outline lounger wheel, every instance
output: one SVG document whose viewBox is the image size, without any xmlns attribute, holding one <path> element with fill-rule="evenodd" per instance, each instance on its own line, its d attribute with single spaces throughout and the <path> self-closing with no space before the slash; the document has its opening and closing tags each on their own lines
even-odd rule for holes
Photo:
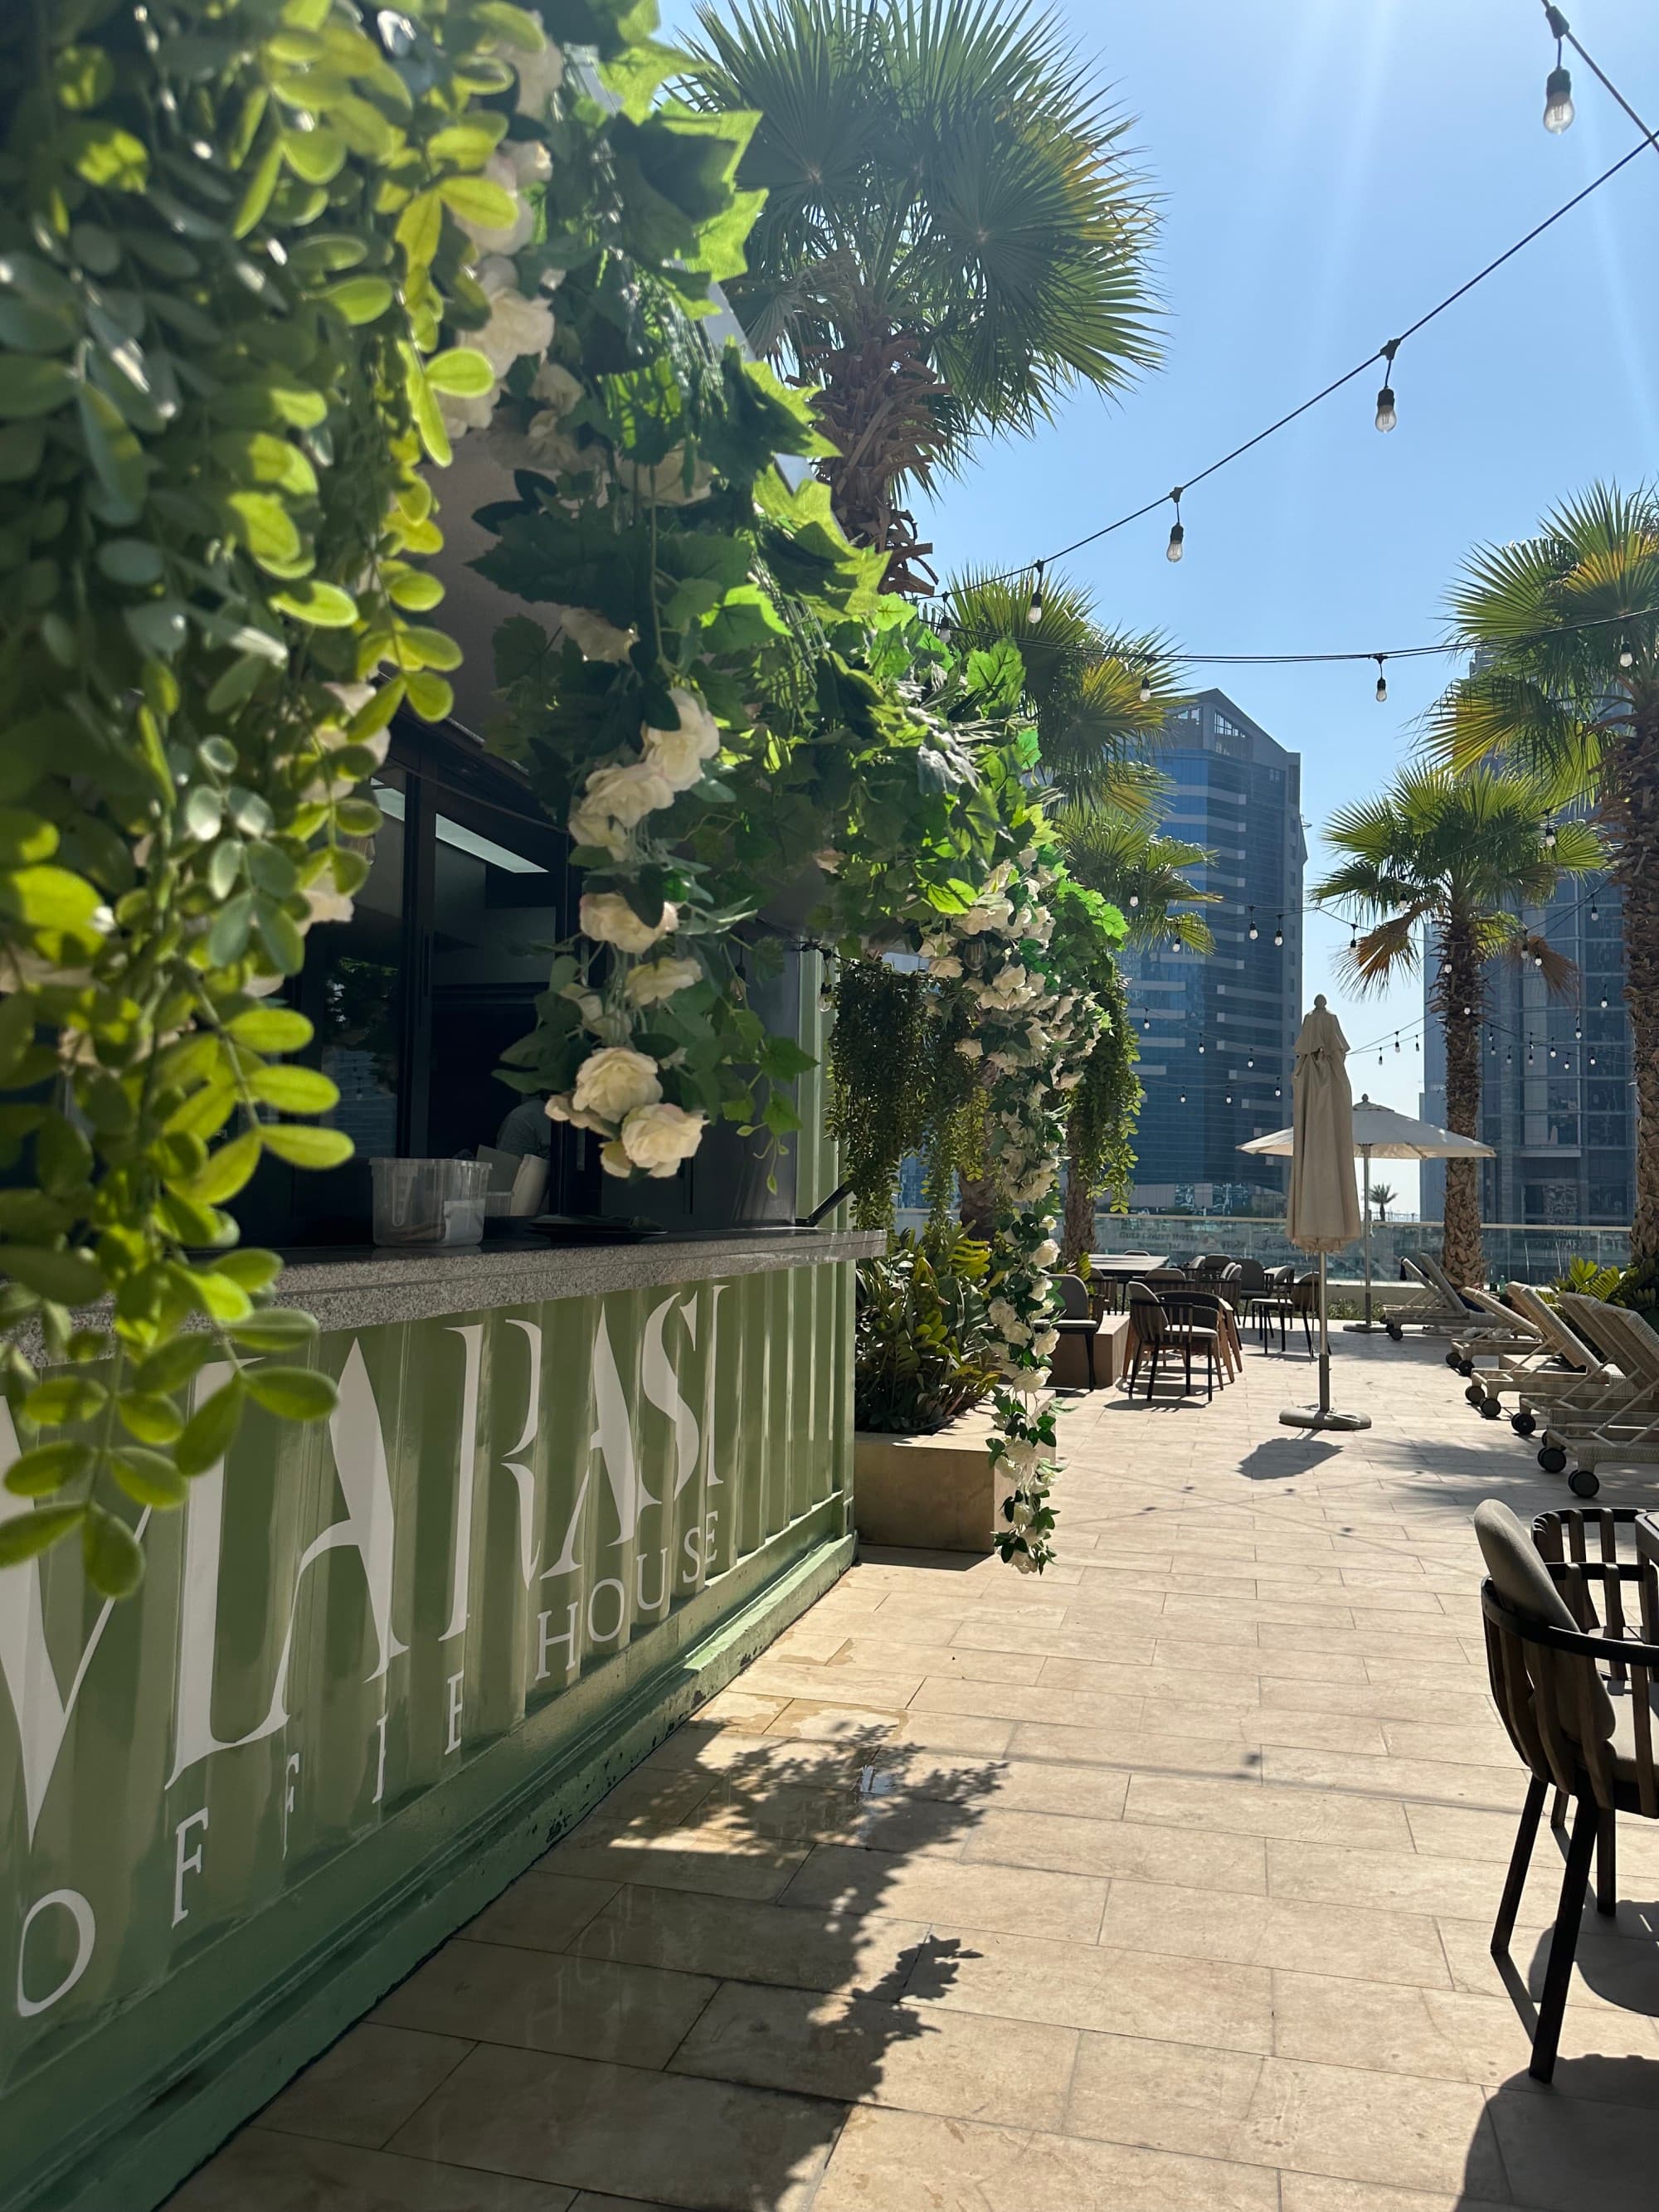
<svg viewBox="0 0 1659 2212">
<path fill-rule="evenodd" d="M 1474 1370 L 1474 1364 L 1472 1358 L 1465 1357 L 1455 1359 L 1455 1365 L 1457 1372 L 1466 1376 L 1473 1376 Z"/>
<path fill-rule="evenodd" d="M 1491 1420 L 1496 1420 L 1501 1413 L 1501 1402 L 1497 1397 L 1486 1396 L 1482 1399 L 1480 1409 L 1483 1418 Z"/>
<path fill-rule="evenodd" d="M 1594 1497 L 1600 1490 L 1599 1478 L 1593 1470 L 1586 1468 L 1578 1468 L 1568 1477 L 1568 1486 L 1574 1494 L 1582 1498 Z"/>
<path fill-rule="evenodd" d="M 1396 1321 L 1390 1319 L 1385 1324 L 1387 1334 L 1392 1340 L 1397 1343 L 1403 1340 L 1403 1327 Z"/>
<path fill-rule="evenodd" d="M 1564 1449 L 1557 1445 L 1546 1444 L 1538 1453 L 1538 1463 L 1545 1472 L 1553 1474 L 1561 1473 L 1565 1469 L 1567 1455 Z"/>
<path fill-rule="evenodd" d="M 1459 1356 L 1454 1349 L 1449 1349 L 1444 1356 L 1447 1365 L 1455 1371 L 1460 1370 L 1461 1364 Z"/>
<path fill-rule="evenodd" d="M 1473 1380 L 1468 1384 L 1465 1393 L 1466 1401 L 1472 1406 L 1480 1406 L 1483 1404 L 1486 1395 L 1485 1386 L 1477 1380 Z"/>
<path fill-rule="evenodd" d="M 1523 1409 L 1510 1416 L 1510 1425 L 1516 1434 L 1526 1437 L 1534 1434 L 1536 1428 L 1536 1419 L 1533 1413 Z"/>
</svg>

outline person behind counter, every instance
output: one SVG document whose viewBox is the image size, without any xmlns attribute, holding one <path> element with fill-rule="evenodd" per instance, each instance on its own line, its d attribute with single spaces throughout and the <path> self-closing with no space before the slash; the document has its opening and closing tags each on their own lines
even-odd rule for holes
<svg viewBox="0 0 1659 2212">
<path fill-rule="evenodd" d="M 499 1127 L 494 1147 L 481 1146 L 477 1156 L 490 1165 L 490 1212 L 516 1215 L 536 1214 L 544 1204 L 550 1165 L 551 1126 L 542 1095 L 525 1097 L 507 1113 Z"/>
<path fill-rule="evenodd" d="M 497 1151 L 521 1155 L 551 1156 L 551 1123 L 545 1109 L 545 1097 L 540 1093 L 523 1097 L 503 1118 L 495 1141 Z"/>
</svg>

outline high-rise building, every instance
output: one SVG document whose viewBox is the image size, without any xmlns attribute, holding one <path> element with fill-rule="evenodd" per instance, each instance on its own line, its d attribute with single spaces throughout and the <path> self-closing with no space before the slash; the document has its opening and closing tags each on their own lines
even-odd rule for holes
<svg viewBox="0 0 1659 2212">
<path fill-rule="evenodd" d="M 1238 1209 L 1283 1189 L 1283 1164 L 1241 1153 L 1238 1146 L 1289 1121 L 1292 1056 L 1301 1013 L 1303 882 L 1306 853 L 1300 810 L 1300 757 L 1279 744 L 1221 690 L 1209 690 L 1172 711 L 1154 763 L 1175 785 L 1163 830 L 1207 848 L 1208 865 L 1188 872 L 1195 886 L 1218 894 L 1218 902 L 1200 908 L 1216 940 L 1207 957 L 1163 945 L 1126 954 L 1124 966 L 1141 1055 L 1139 1075 L 1147 1095 L 1137 1137 L 1136 1206 Z"/>
<path fill-rule="evenodd" d="M 1521 909 L 1522 921 L 1575 963 L 1577 973 L 1568 998 L 1551 999 L 1542 974 L 1529 960 L 1499 959 L 1487 968 L 1482 1049 L 1481 1138 L 1496 1153 L 1482 1165 L 1482 1218 L 1490 1222 L 1629 1225 L 1635 1209 L 1635 1118 L 1632 1043 L 1625 1002 L 1622 893 L 1601 876 L 1563 879 L 1549 905 Z M 1431 940 L 1425 968 L 1424 1118 L 1445 1124 L 1445 1060 L 1440 1018 L 1429 1005 L 1439 963 L 1438 947 Z M 1438 1218 L 1443 1208 L 1444 1166 L 1425 1162 L 1420 1176 L 1424 1218 Z"/>
</svg>

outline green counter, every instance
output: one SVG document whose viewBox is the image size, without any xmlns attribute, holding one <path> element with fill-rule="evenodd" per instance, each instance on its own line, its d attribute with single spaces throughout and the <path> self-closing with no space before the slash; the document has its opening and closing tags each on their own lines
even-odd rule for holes
<svg viewBox="0 0 1659 2212">
<path fill-rule="evenodd" d="M 137 1599 L 114 1607 L 88 1596 L 71 1548 L 0 1574 L 0 1918 L 11 1943 L 0 2050 L 0 2206 L 7 2212 L 142 2212 L 434 1945 L 470 1917 L 832 1581 L 849 1559 L 851 1260 L 876 1239 L 828 1236 L 329 1264 L 295 1270 L 284 1292 L 324 1321 L 318 1359 L 341 1388 L 334 1416 L 301 1431 L 252 1414 L 227 1463 L 195 1480 L 185 1510 L 143 1519 L 148 1577 Z M 18 1448 L 0 1405 L 0 1464 Z M 0 1492 L 0 1515 L 28 1509 Z"/>
</svg>

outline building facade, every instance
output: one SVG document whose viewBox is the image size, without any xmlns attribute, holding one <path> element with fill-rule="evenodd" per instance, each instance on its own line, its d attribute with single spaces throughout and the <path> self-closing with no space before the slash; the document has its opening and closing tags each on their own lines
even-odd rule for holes
<svg viewBox="0 0 1659 2212">
<path fill-rule="evenodd" d="M 1137 1139 L 1136 1206 L 1239 1211 L 1272 1203 L 1283 1191 L 1283 1164 L 1241 1153 L 1239 1146 L 1289 1120 L 1293 1045 L 1301 1015 L 1305 842 L 1300 810 L 1300 763 L 1219 690 L 1206 690 L 1172 712 L 1155 763 L 1175 787 L 1163 830 L 1206 848 L 1208 865 L 1188 872 L 1196 887 L 1216 893 L 1218 902 L 1200 908 L 1215 939 L 1207 957 L 1164 945 L 1125 954 L 1124 967 L 1141 1054 L 1140 1076 L 1146 1095 Z"/>
<path fill-rule="evenodd" d="M 1628 1227 L 1634 1212 L 1635 1121 L 1632 1045 L 1625 1000 L 1622 894 L 1606 877 L 1565 879 L 1547 907 L 1526 907 L 1521 919 L 1576 963 L 1575 987 L 1567 999 L 1553 1001 L 1531 961 L 1496 961 L 1486 972 L 1486 1017 L 1482 1040 L 1482 1137 L 1497 1155 L 1483 1164 L 1482 1218 L 1515 1224 L 1570 1223 Z M 1431 944 L 1425 976 L 1424 1118 L 1444 1125 L 1446 1115 L 1444 1049 L 1438 1018 L 1428 1006 L 1439 957 Z M 1423 1164 L 1421 1212 L 1438 1218 L 1443 1208 L 1444 1166 Z"/>
</svg>

